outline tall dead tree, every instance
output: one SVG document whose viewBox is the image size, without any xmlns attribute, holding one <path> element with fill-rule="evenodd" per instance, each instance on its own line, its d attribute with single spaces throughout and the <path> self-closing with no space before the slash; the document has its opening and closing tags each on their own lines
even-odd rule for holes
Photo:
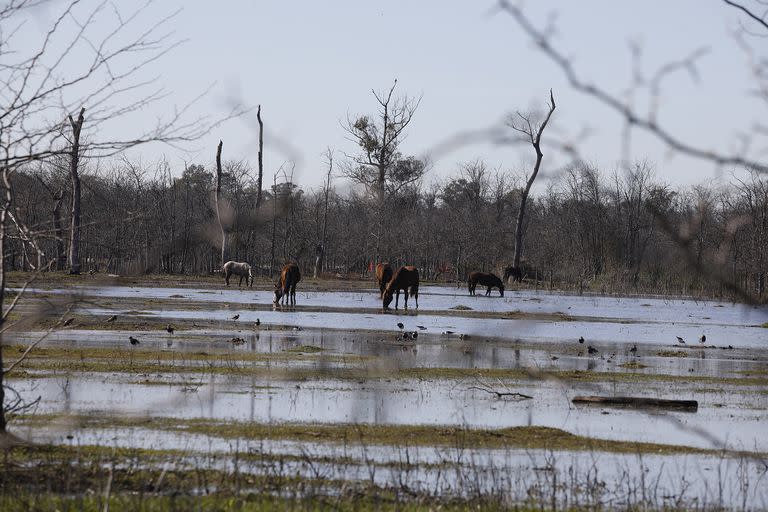
<svg viewBox="0 0 768 512">
<path fill-rule="evenodd" d="M 228 226 L 225 226 L 225 220 L 222 215 L 221 183 L 223 174 L 221 160 L 221 154 L 223 145 L 223 141 L 220 140 L 217 148 L 216 157 L 216 186 L 214 199 L 217 218 L 221 233 L 221 268 L 227 260 Z"/>
<path fill-rule="evenodd" d="M 62 270 L 66 268 L 67 258 L 65 242 L 65 238 L 61 215 L 61 208 L 64 196 L 64 189 L 60 187 L 58 189 L 50 185 L 38 174 L 35 174 L 37 180 L 50 195 L 53 201 L 53 206 L 51 211 L 55 240 L 55 270 Z"/>
<path fill-rule="evenodd" d="M 322 266 L 326 247 L 327 237 L 328 205 L 331 185 L 333 166 L 333 151 L 329 148 L 326 153 L 326 158 L 328 162 L 328 169 L 323 191 L 324 195 L 324 211 L 321 241 L 316 250 L 316 255 L 314 271 L 314 278 L 317 279 L 322 271 Z"/>
<path fill-rule="evenodd" d="M 556 107 L 552 90 L 550 90 L 550 100 L 548 112 L 542 121 L 538 122 L 530 112 L 525 114 L 518 112 L 509 121 L 508 125 L 514 130 L 522 134 L 524 139 L 532 145 L 535 151 L 536 157 L 533 169 L 520 196 L 520 204 L 516 221 L 515 232 L 515 245 L 513 261 L 513 269 L 519 269 L 523 246 L 523 226 L 527 202 L 530 191 L 538 174 L 543 158 L 543 153 L 541 149 L 541 141 L 542 135 Z"/>
<path fill-rule="evenodd" d="M 72 187 L 71 212 L 70 247 L 69 252 L 69 265 L 71 274 L 80 274 L 80 265 L 79 254 L 81 234 L 81 183 L 79 173 L 80 141 L 80 135 L 84 120 L 84 113 L 85 109 L 83 106 L 76 121 L 70 116 L 68 117 L 72 130 L 72 137 L 70 157 L 70 175 Z"/>
<path fill-rule="evenodd" d="M 257 119 L 259 127 L 259 138 L 258 161 L 257 195 L 256 200 L 255 208 L 258 209 L 261 203 L 262 197 L 263 164 L 263 122 L 261 116 L 261 106 L 259 105 L 257 109 Z"/>
</svg>

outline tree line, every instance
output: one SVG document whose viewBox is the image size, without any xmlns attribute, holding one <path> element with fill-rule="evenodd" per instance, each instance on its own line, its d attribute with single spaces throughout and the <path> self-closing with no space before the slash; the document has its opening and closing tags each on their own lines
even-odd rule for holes
<svg viewBox="0 0 768 512">
<path fill-rule="evenodd" d="M 728 294 L 722 283 L 735 283 L 757 299 L 764 299 L 768 252 L 768 180 L 765 175 L 752 172 L 723 186 L 701 185 L 676 189 L 658 179 L 648 163 L 640 162 L 627 171 L 606 172 L 586 163 L 575 163 L 539 187 L 529 199 L 524 224 L 524 259 L 520 266 L 537 286 L 610 292 L 633 291 L 703 294 Z M 490 169 L 480 160 L 463 164 L 452 177 L 426 184 L 424 178 L 405 184 L 392 194 L 372 195 L 360 187 L 345 187 L 342 193 L 334 184 L 331 162 L 324 185 L 306 189 L 293 182 L 286 171 L 262 192 L 257 187 L 257 174 L 245 161 L 223 161 L 220 183 L 221 215 L 229 219 L 226 258 L 251 263 L 257 275 L 273 277 L 285 261 L 296 261 L 308 275 L 317 263 L 319 272 L 328 276 L 371 276 L 374 263 L 388 260 L 394 265 L 414 263 L 428 280 L 464 281 L 471 270 L 499 272 L 513 261 L 517 215 L 527 183 L 522 176 Z M 215 209 L 216 169 L 188 164 L 178 176 L 166 161 L 149 166 L 123 158 L 104 168 L 82 172 L 81 265 L 85 271 L 125 274 L 137 273 L 204 274 L 220 270 L 222 259 L 220 230 Z M 52 259 L 52 268 L 67 270 L 69 212 L 60 205 L 69 204 L 71 195 L 65 159 L 18 172 L 13 176 L 14 211 L 36 235 L 40 250 Z M 20 231 L 10 231 L 6 264 L 8 270 L 31 270 L 36 260 Z"/>
</svg>

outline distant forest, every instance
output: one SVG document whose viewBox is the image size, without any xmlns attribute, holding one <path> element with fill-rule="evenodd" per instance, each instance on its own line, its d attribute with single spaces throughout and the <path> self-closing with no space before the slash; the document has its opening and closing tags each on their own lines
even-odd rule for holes
<svg viewBox="0 0 768 512">
<path fill-rule="evenodd" d="M 326 277 L 370 277 L 375 261 L 418 265 L 423 279 L 452 282 L 463 281 L 473 269 L 501 273 L 512 259 L 516 215 L 524 181 L 507 173 L 489 170 L 481 161 L 467 163 L 453 176 L 438 184 L 423 186 L 423 166 L 411 165 L 399 179 L 395 174 L 379 199 L 364 187 L 343 187 L 345 193 L 337 192 L 342 180 L 328 165 L 326 184 L 308 190 L 291 181 L 289 172 L 264 187 L 260 198 L 255 173 L 246 163 L 234 161 L 222 163 L 220 195 L 227 241 L 223 256 L 215 202 L 216 170 L 189 164 L 179 176 L 166 162 L 149 168 L 124 158 L 98 171 L 82 166 L 81 272 L 207 274 L 220 270 L 222 258 L 250 262 L 256 275 L 274 276 L 285 261 L 296 261 L 308 277 L 316 271 Z M 703 295 L 729 295 L 726 283 L 736 284 L 756 299 L 765 300 L 765 275 L 768 268 L 768 176 L 754 172 L 725 186 L 700 185 L 677 189 L 663 183 L 646 163 L 637 163 L 627 172 L 607 172 L 586 164 L 574 164 L 553 179 L 540 182 L 536 193 L 529 198 L 524 227 L 523 268 L 529 283 L 541 287 L 606 292 L 652 292 Z M 14 211 L 34 233 L 40 249 L 52 262 L 51 269 L 67 270 L 71 191 L 66 157 L 57 166 L 55 159 L 13 174 Z M 30 234 L 11 229 L 6 260 L 7 270 L 28 270 L 36 264 L 24 240 Z"/>
</svg>

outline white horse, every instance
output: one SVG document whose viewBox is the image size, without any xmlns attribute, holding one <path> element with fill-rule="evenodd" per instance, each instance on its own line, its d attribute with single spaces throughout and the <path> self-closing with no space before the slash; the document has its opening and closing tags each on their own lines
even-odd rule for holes
<svg viewBox="0 0 768 512">
<path fill-rule="evenodd" d="M 253 281 L 252 267 L 248 263 L 242 262 L 228 261 L 223 266 L 223 272 L 225 276 L 226 285 L 228 286 L 231 275 L 236 275 L 240 276 L 239 286 L 241 286 L 244 277 L 246 280 L 246 285 L 252 287 Z"/>
</svg>

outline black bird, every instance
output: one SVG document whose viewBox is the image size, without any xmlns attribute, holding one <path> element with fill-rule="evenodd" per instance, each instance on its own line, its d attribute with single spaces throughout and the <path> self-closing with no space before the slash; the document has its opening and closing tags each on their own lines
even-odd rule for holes
<svg viewBox="0 0 768 512">
<path fill-rule="evenodd" d="M 426 330 L 427 328 L 425 326 L 417 325 L 417 328 L 421 330 Z"/>
<path fill-rule="evenodd" d="M 591 354 L 597 354 L 598 352 L 598 350 L 590 345 L 589 347 L 588 345 L 588 353 Z"/>
<path fill-rule="evenodd" d="M 677 341 L 681 344 L 685 344 L 685 340 L 681 337 L 680 336 L 676 336 Z"/>
<path fill-rule="evenodd" d="M 133 344 L 134 346 L 140 344 L 140 341 L 134 337 L 133 336 L 129 336 L 129 340 L 132 346 Z"/>
<path fill-rule="evenodd" d="M 258 317 L 255 323 L 256 326 L 260 326 L 261 324 L 260 320 Z"/>
<path fill-rule="evenodd" d="M 703 335 L 699 338 L 699 342 L 703 344 L 706 342 L 706 336 L 705 334 L 701 334 Z"/>
<path fill-rule="evenodd" d="M 63 322 L 63 326 L 67 326 L 71 324 L 74 320 L 74 318 L 69 318 Z"/>
<path fill-rule="evenodd" d="M 166 328 L 166 331 L 170 334 L 174 334 L 175 329 L 172 325 L 168 324 Z"/>
<path fill-rule="evenodd" d="M 105 322 L 107 322 L 107 323 L 115 321 L 117 319 L 117 315 L 112 315 L 112 316 L 108 318 Z"/>
<path fill-rule="evenodd" d="M 404 328 L 404 324 L 402 322 L 398 322 L 397 324 L 398 328 L 402 329 Z"/>
<path fill-rule="evenodd" d="M 583 344 L 585 341 L 583 337 L 583 336 L 578 339 L 580 340 L 578 340 L 580 344 Z"/>
<path fill-rule="evenodd" d="M 413 331 L 411 334 L 411 338 L 415 340 L 418 336 L 418 331 Z"/>
<path fill-rule="evenodd" d="M 634 346 L 630 348 L 630 352 L 634 353 L 637 352 L 637 348 L 636 344 L 634 345 L 632 345 Z"/>
<path fill-rule="evenodd" d="M 240 316 L 241 315 L 237 314 L 233 316 L 232 319 L 233 320 L 238 320 Z"/>
</svg>

